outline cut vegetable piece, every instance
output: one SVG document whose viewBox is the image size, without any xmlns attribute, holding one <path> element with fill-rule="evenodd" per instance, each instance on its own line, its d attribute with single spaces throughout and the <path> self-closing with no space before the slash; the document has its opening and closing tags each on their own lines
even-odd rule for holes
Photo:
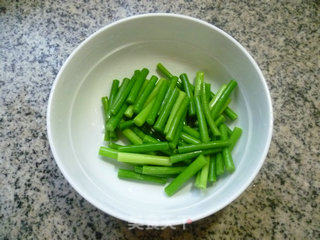
<svg viewBox="0 0 320 240">
<path fill-rule="evenodd" d="M 137 165 L 135 166 L 134 167 L 134 171 L 137 173 L 141 173 L 142 175 L 142 172 L 143 166 L 139 166 Z"/>
<path fill-rule="evenodd" d="M 216 126 L 218 127 L 223 123 L 227 120 L 226 119 L 223 115 L 220 115 L 215 121 Z"/>
<path fill-rule="evenodd" d="M 233 89 L 237 86 L 237 82 L 233 80 L 231 80 L 228 84 L 226 88 L 223 92 L 221 96 L 219 98 L 216 103 L 213 107 L 211 111 L 212 117 L 214 119 L 216 119 L 217 118 L 220 111 L 229 97 Z"/>
<path fill-rule="evenodd" d="M 151 166 L 143 166 L 142 168 L 142 172 L 143 174 L 154 175 L 171 174 L 177 174 L 182 172 L 186 167 L 169 167 Z"/>
<path fill-rule="evenodd" d="M 209 169 L 210 158 L 209 156 L 205 156 L 205 157 L 207 161 L 207 162 L 201 169 L 198 174 L 199 175 L 199 179 L 196 183 L 196 187 L 201 189 L 204 190 L 206 189 L 207 185 Z"/>
<path fill-rule="evenodd" d="M 237 113 L 234 112 L 231 108 L 227 107 L 224 111 L 224 114 L 231 120 L 236 120 L 238 117 Z"/>
<path fill-rule="evenodd" d="M 141 137 L 142 141 L 146 135 L 141 129 L 135 126 L 136 127 L 133 127 L 131 128 L 134 133 L 139 136 L 140 139 Z"/>
<path fill-rule="evenodd" d="M 147 86 L 149 82 L 148 78 L 147 80 L 146 78 L 140 90 L 136 100 L 135 103 L 137 102 L 137 101 L 140 97 L 144 91 Z"/>
<path fill-rule="evenodd" d="M 219 113 L 218 114 L 219 117 L 225 110 L 228 106 L 231 101 L 231 100 L 229 97 L 227 100 L 223 105 Z"/>
<path fill-rule="evenodd" d="M 227 130 L 228 136 L 232 136 L 231 135 L 233 131 L 226 125 L 225 125 Z"/>
<path fill-rule="evenodd" d="M 201 92 L 201 87 L 204 81 L 204 73 L 202 72 L 197 72 L 195 81 L 194 96 L 194 97 L 199 96 L 200 96 Z"/>
<path fill-rule="evenodd" d="M 157 143 L 153 143 L 136 145 L 132 145 L 122 146 L 118 147 L 118 151 L 120 152 L 139 153 L 143 153 L 147 152 L 156 151 L 169 150 L 169 144 L 166 142 L 159 142 Z"/>
<path fill-rule="evenodd" d="M 106 129 L 105 128 L 105 132 L 104 139 L 105 141 L 109 141 L 111 140 L 116 141 L 118 140 L 118 136 L 116 131 L 109 131 Z"/>
<path fill-rule="evenodd" d="M 155 97 L 155 101 L 151 110 L 149 113 L 148 117 L 147 117 L 146 121 L 149 125 L 153 125 L 157 116 L 163 100 L 168 88 L 168 83 L 166 80 L 161 86 L 159 92 L 159 94 Z"/>
<path fill-rule="evenodd" d="M 168 119 L 164 129 L 164 133 L 167 134 L 168 131 L 171 126 L 171 124 L 174 119 L 176 115 L 176 114 L 181 106 L 182 103 L 184 98 L 186 97 L 186 93 L 182 92 L 184 91 L 179 91 L 179 94 L 177 99 L 173 106 L 172 110 L 171 111 Z"/>
<path fill-rule="evenodd" d="M 223 113 L 224 114 L 231 120 L 235 120 L 239 117 L 238 116 L 230 107 L 227 107 Z M 211 100 L 209 104 L 209 108 L 212 109 L 212 107 L 214 104 L 213 100 L 214 101 L 216 101 L 216 97 L 215 97 L 216 95 L 214 93 L 210 92 L 211 98 Z M 226 85 L 223 85 L 220 89 L 219 92 L 223 86 L 225 90 Z M 219 93 L 218 91 L 218 93 L 217 96 Z"/>
<path fill-rule="evenodd" d="M 198 139 L 196 138 L 195 138 L 192 136 L 186 133 L 182 132 L 181 137 L 181 139 L 185 142 L 189 144 L 198 144 L 202 142 Z"/>
<path fill-rule="evenodd" d="M 140 72 L 136 74 L 136 80 L 132 87 L 131 91 L 126 100 L 128 104 L 134 104 L 135 101 L 144 82 L 149 72 L 149 70 L 145 68 L 143 68 Z"/>
<path fill-rule="evenodd" d="M 158 63 L 157 66 L 157 70 L 159 70 L 159 72 L 169 79 L 170 79 L 174 76 L 161 64 L 163 63 Z"/>
<path fill-rule="evenodd" d="M 196 175 L 195 180 L 195 185 L 194 183 L 195 187 L 199 188 L 198 187 L 200 183 L 201 173 L 201 168 Z"/>
<path fill-rule="evenodd" d="M 202 106 L 201 104 L 200 95 L 197 95 L 195 98 L 196 113 L 199 124 L 200 137 L 202 142 L 206 143 L 210 141 L 210 138 L 209 138 L 207 125 L 204 113 L 203 112 Z"/>
<path fill-rule="evenodd" d="M 186 134 L 187 133 L 192 136 L 198 139 L 200 139 L 200 134 L 196 129 L 192 128 L 189 126 L 185 125 L 183 128 L 183 130 Z"/>
<path fill-rule="evenodd" d="M 230 146 L 230 141 L 226 140 L 216 140 L 218 141 L 214 141 L 206 143 L 196 144 L 192 145 L 180 146 L 178 148 L 178 152 L 181 153 L 191 152 L 193 151 L 211 149 L 218 148 L 222 148 Z"/>
<path fill-rule="evenodd" d="M 107 123 L 111 116 L 111 107 L 114 102 L 116 96 L 118 91 L 119 81 L 120 80 L 114 79 L 112 85 L 110 92 L 110 97 L 108 103 L 106 104 L 105 99 L 103 99 L 103 103 L 105 115 L 105 123 Z M 112 131 L 105 129 L 105 140 L 108 141 L 111 139 L 114 139 L 116 136 L 116 134 Z"/>
<path fill-rule="evenodd" d="M 106 125 L 106 129 L 109 131 L 114 131 L 118 125 L 123 116 L 125 111 L 126 111 L 127 107 L 126 103 L 125 105 L 124 103 L 116 115 L 112 116 L 108 121 Z"/>
<path fill-rule="evenodd" d="M 134 112 L 137 114 L 141 112 L 143 108 L 144 104 L 148 97 L 151 93 L 154 88 L 156 83 L 158 79 L 157 77 L 153 75 L 148 83 L 148 84 L 144 91 L 141 95 L 137 100 L 135 104 L 134 105 Z"/>
<path fill-rule="evenodd" d="M 160 79 L 157 83 L 155 87 L 148 97 L 144 104 L 144 107 L 148 105 L 158 94 L 160 90 L 161 86 L 164 82 L 168 82 L 167 80 L 162 78 L 163 79 Z"/>
<path fill-rule="evenodd" d="M 113 142 L 109 142 L 108 144 L 109 148 L 113 149 L 118 150 L 118 148 L 123 146 L 124 145 L 117 144 Z"/>
<path fill-rule="evenodd" d="M 186 74 L 184 73 L 180 75 L 180 78 L 183 84 L 184 91 L 185 91 L 190 100 L 189 111 L 189 116 L 195 116 L 196 112 L 195 107 L 194 98 L 192 89 L 191 89 L 189 80 Z"/>
<path fill-rule="evenodd" d="M 163 156 L 158 156 L 143 154 L 133 153 L 129 153 L 119 152 L 118 154 L 118 158 L 117 158 L 119 162 L 123 162 L 137 164 L 142 164 L 140 165 L 147 164 L 153 165 L 170 166 L 171 164 L 170 160 L 169 162 L 169 157 Z"/>
<path fill-rule="evenodd" d="M 121 130 L 125 130 L 124 129 L 132 127 L 134 125 L 134 121 L 133 120 L 129 120 L 127 121 L 120 121 L 119 125 L 119 129 Z"/>
<path fill-rule="evenodd" d="M 141 126 L 144 124 L 154 104 L 155 100 L 154 98 L 141 112 L 137 115 L 134 119 L 135 124 L 140 127 Z"/>
<path fill-rule="evenodd" d="M 183 116 L 180 121 L 179 126 L 178 126 L 175 134 L 171 142 L 169 142 L 169 144 L 170 148 L 176 150 L 176 147 L 180 139 L 182 132 L 183 126 L 184 126 L 187 113 L 187 109 L 186 109 Z"/>
<path fill-rule="evenodd" d="M 135 75 L 134 75 L 131 80 L 127 78 L 124 79 L 122 84 L 113 103 L 111 107 L 111 113 L 114 115 L 116 115 L 121 108 L 125 102 L 127 97 L 128 96 L 133 85 L 135 81 Z"/>
<path fill-rule="evenodd" d="M 213 107 L 216 103 L 218 99 L 219 99 L 226 88 L 228 86 L 225 84 L 223 84 L 218 91 L 216 95 L 213 95 L 213 97 L 209 103 L 209 107 L 211 111 Z"/>
<path fill-rule="evenodd" d="M 175 117 L 174 118 L 166 136 L 166 138 L 168 141 L 172 141 L 177 131 L 179 125 L 181 121 L 181 120 L 187 111 L 188 109 L 189 102 L 189 98 L 186 96 L 183 100 L 180 106 L 180 107 L 177 112 Z"/>
<path fill-rule="evenodd" d="M 119 80 L 115 79 L 114 79 L 112 83 L 111 89 L 110 92 L 110 100 L 109 98 L 110 102 L 110 104 L 111 106 L 114 102 L 119 89 L 119 82 L 120 84 Z"/>
<path fill-rule="evenodd" d="M 232 151 L 237 142 L 240 137 L 242 133 L 242 129 L 237 127 L 235 127 L 231 134 L 230 138 L 229 139 L 230 143 L 231 143 L 229 147 L 230 151 Z"/>
<path fill-rule="evenodd" d="M 183 89 L 182 82 L 179 81 L 177 77 L 173 75 L 160 63 L 157 66 L 157 70 L 168 79 L 177 78 L 178 82 L 177 80 L 177 87 L 182 90 Z"/>
<path fill-rule="evenodd" d="M 204 113 L 204 114 L 206 118 L 206 122 L 207 122 L 209 126 L 213 136 L 220 136 L 220 132 L 215 123 L 213 117 L 212 119 L 211 113 L 209 107 L 209 106 L 206 95 L 206 89 L 205 84 L 202 84 L 201 93 L 201 100 L 202 106 Z"/>
<path fill-rule="evenodd" d="M 180 91 L 176 88 L 175 88 L 170 97 L 169 100 L 165 106 L 163 110 L 160 114 L 154 126 L 154 129 L 160 132 L 162 132 L 164 128 L 164 126 L 167 120 L 171 110 L 178 96 L 178 91 Z"/>
<path fill-rule="evenodd" d="M 209 103 L 211 99 L 211 93 L 210 95 L 211 91 L 211 84 L 209 83 L 204 83 L 205 85 L 205 93 L 207 102 Z"/>
<path fill-rule="evenodd" d="M 117 159 L 118 155 L 118 151 L 113 149 L 101 146 L 99 150 L 99 155 L 115 159 Z"/>
<path fill-rule="evenodd" d="M 141 144 L 143 143 L 142 139 L 131 130 L 132 129 L 126 128 L 128 129 L 124 129 L 122 132 L 122 134 L 133 144 L 137 144 L 135 145 Z"/>
<path fill-rule="evenodd" d="M 111 116 L 111 107 L 117 94 L 119 85 L 119 80 L 116 79 L 112 81 L 112 84 L 110 92 L 110 96 L 109 101 L 105 101 L 109 99 L 106 97 L 102 99 L 102 103 L 104 108 L 105 120 L 106 125 Z M 107 141 L 108 141 L 111 139 L 117 139 L 118 136 L 117 135 L 114 131 L 110 131 L 105 128 L 104 140 Z"/>
<path fill-rule="evenodd" d="M 230 173 L 232 173 L 235 169 L 235 168 L 232 157 L 231 152 L 229 146 L 224 148 L 223 149 L 222 154 L 226 170 Z M 222 140 L 226 140 L 228 139 L 228 135 L 227 131 L 226 126 L 225 124 L 221 124 L 220 128 L 219 126 L 221 133 L 221 138 Z"/>
<path fill-rule="evenodd" d="M 167 104 L 172 94 L 172 93 L 176 87 L 178 79 L 177 77 L 174 77 L 170 79 L 169 88 L 168 86 L 168 91 L 166 93 L 161 105 L 160 110 L 158 114 L 159 115 L 161 114 L 164 108 Z"/>
<path fill-rule="evenodd" d="M 216 182 L 216 157 L 213 155 L 211 155 L 210 158 L 209 168 L 208 181 L 211 182 Z"/>
<path fill-rule="evenodd" d="M 195 158 L 201 154 L 205 154 L 206 155 L 221 152 L 222 150 L 221 148 L 217 148 L 215 149 L 203 150 L 199 150 L 190 152 L 177 154 L 173 155 L 170 156 L 170 161 L 172 164 L 175 163 L 187 160 L 190 160 Z"/>
<path fill-rule="evenodd" d="M 216 175 L 219 176 L 223 175 L 225 171 L 224 163 L 222 153 L 218 153 L 216 156 Z"/>
<path fill-rule="evenodd" d="M 160 142 L 160 141 L 156 139 L 151 136 L 147 135 L 145 135 L 144 139 L 143 137 L 143 142 L 146 143 L 155 143 Z"/>
<path fill-rule="evenodd" d="M 199 156 L 203 152 L 200 150 L 196 151 L 180 154 L 177 154 L 170 156 L 170 161 L 173 165 L 173 163 L 181 162 L 186 160 L 195 158 Z"/>
<path fill-rule="evenodd" d="M 102 97 L 102 102 L 104 111 L 104 115 L 105 125 L 106 125 L 110 117 L 110 100 L 109 102 L 108 97 Z M 111 138 L 111 134 L 109 130 L 108 131 L 106 127 L 105 128 L 105 132 L 104 137 L 105 141 L 109 141 Z"/>
<path fill-rule="evenodd" d="M 124 114 L 126 117 L 131 118 L 133 116 L 134 112 L 134 106 L 133 105 L 129 105 L 126 110 Z"/>
<path fill-rule="evenodd" d="M 118 172 L 118 177 L 121 179 L 129 179 L 143 181 L 156 183 L 163 184 L 164 184 L 168 181 L 166 180 L 168 179 L 155 176 L 145 175 L 129 170 L 123 169 L 119 169 Z"/>
<path fill-rule="evenodd" d="M 172 196 L 175 193 L 181 188 L 183 184 L 198 172 L 207 162 L 206 158 L 202 155 L 201 155 L 193 162 L 181 173 L 165 188 L 165 191 L 168 196 Z"/>
<path fill-rule="evenodd" d="M 158 143 L 161 141 L 157 139 L 156 139 L 151 136 L 147 135 L 146 134 L 143 140 L 144 143 Z M 161 152 L 169 156 L 172 155 L 170 151 L 168 150 L 162 150 Z"/>
<path fill-rule="evenodd" d="M 109 121 L 108 120 L 110 116 L 109 114 L 108 116 L 109 106 L 109 102 L 108 97 L 102 97 L 101 99 L 104 111 L 104 115 L 105 121 Z"/>
</svg>

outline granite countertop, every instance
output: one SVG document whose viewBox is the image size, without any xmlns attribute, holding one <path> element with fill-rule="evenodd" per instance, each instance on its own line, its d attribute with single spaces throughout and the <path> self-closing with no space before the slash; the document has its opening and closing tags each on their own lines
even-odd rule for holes
<svg viewBox="0 0 320 240">
<path fill-rule="evenodd" d="M 36 1 L 0 1 L 0 8 L 0 223 L 0 239 L 188 239 L 320 239 L 320 99 L 320 36 L 320 1 L 215 1 L 170 1 L 134 1 L 112 0 L 105 3 L 101 1 Z M 66 181 L 59 170 L 50 152 L 46 130 L 46 109 L 50 88 L 61 66 L 73 49 L 88 36 L 107 24 L 128 16 L 150 12 L 168 12 L 184 14 L 199 18 L 213 24 L 229 33 L 248 49 L 260 66 L 267 80 L 272 95 L 275 121 L 273 139 L 265 164 L 251 186 L 234 202 L 216 214 L 182 228 L 158 230 L 154 229 L 147 230 L 131 229 L 127 223 L 109 216 L 88 203 Z"/>
</svg>

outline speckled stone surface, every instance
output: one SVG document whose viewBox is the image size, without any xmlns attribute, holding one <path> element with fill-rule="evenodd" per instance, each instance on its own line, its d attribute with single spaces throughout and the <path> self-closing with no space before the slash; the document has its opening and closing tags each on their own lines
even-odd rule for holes
<svg viewBox="0 0 320 240">
<path fill-rule="evenodd" d="M 168 3 L 164 1 L 130 1 L 116 0 L 104 2 L 100 1 L 76 1 L 59 0 L 55 1 L 0 1 L 0 239 L 285 239 L 320 239 L 320 100 L 320 1 L 203 1 L 179 0 Z M 98 210 L 76 193 L 61 174 L 50 152 L 46 132 L 46 109 L 49 92 L 55 77 L 66 58 L 77 45 L 96 30 L 116 20 L 136 14 L 150 12 L 168 12 L 184 14 L 205 20 L 228 32 L 249 50 L 260 66 L 268 82 L 273 101 L 274 113 L 274 133 L 268 157 L 258 176 L 247 190 L 229 206 L 212 216 L 182 228 L 158 230 L 131 230 L 129 225 Z"/>
</svg>

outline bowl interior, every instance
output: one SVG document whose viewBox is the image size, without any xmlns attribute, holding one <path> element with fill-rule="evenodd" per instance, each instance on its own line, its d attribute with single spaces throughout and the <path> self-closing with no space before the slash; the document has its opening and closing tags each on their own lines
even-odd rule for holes
<svg viewBox="0 0 320 240">
<path fill-rule="evenodd" d="M 250 183 L 262 165 L 269 144 L 272 115 L 270 101 L 267 88 L 259 70 L 240 45 L 219 30 L 199 21 L 190 18 L 173 15 L 146 15 L 125 20 L 103 29 L 88 39 L 71 55 L 58 76 L 50 100 L 48 114 L 48 127 L 50 144 L 56 160 L 64 175 L 78 192 L 93 204 L 109 214 L 131 222 L 156 225 L 175 224 L 183 223 L 190 219 L 194 221 L 217 211 L 237 197 Z M 233 78 L 238 81 L 239 86 L 232 96 L 231 106 L 240 116 L 232 125 L 240 126 L 243 130 L 243 134 L 232 154 L 237 170 L 231 175 L 225 175 L 205 192 L 195 189 L 191 181 L 173 197 L 166 197 L 162 186 L 121 180 L 117 179 L 117 169 L 122 165 L 113 160 L 99 157 L 97 153 L 99 148 L 103 144 L 104 126 L 101 102 L 101 97 L 109 94 L 112 80 L 132 76 L 134 70 L 146 67 L 150 69 L 149 75 L 156 74 L 155 67 L 158 62 L 162 62 L 174 74 L 186 72 L 191 80 L 199 70 L 205 71 L 205 81 L 210 83 L 215 91 L 223 84 Z"/>
</svg>

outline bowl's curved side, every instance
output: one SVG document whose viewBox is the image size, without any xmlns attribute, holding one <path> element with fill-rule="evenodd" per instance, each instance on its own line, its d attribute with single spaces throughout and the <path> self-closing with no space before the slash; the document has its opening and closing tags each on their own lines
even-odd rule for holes
<svg viewBox="0 0 320 240">
<path fill-rule="evenodd" d="M 262 166 L 268 152 L 272 136 L 273 120 L 272 105 L 271 98 L 266 81 L 260 69 L 255 61 L 242 45 L 229 35 L 220 29 L 212 25 L 201 20 L 186 16 L 174 14 L 160 13 L 154 14 L 146 14 L 130 17 L 116 22 L 106 26 L 93 34 L 79 45 L 68 58 L 60 70 L 53 84 L 48 101 L 47 116 L 47 126 L 48 138 L 52 153 L 59 168 L 64 176 L 75 190 L 88 201 L 103 211 L 113 216 L 129 222 L 148 225 L 175 225 L 185 223 L 186 219 L 182 218 L 168 219 L 153 220 L 134 217 L 119 211 L 111 205 L 105 205 L 98 201 L 84 190 L 71 175 L 70 172 L 61 159 L 55 144 L 52 122 L 54 117 L 53 114 L 57 102 L 56 95 L 57 87 L 66 69 L 75 59 L 80 51 L 84 51 L 91 41 L 96 38 L 102 33 L 113 27 L 119 26 L 123 23 L 127 23 L 133 20 L 145 20 L 156 17 L 161 18 L 169 18 L 172 20 L 186 20 L 191 23 L 195 23 L 207 27 L 212 31 L 217 32 L 227 39 L 243 53 L 254 69 L 262 86 L 266 98 L 265 107 L 266 111 L 265 116 L 268 116 L 268 121 L 265 126 L 267 130 L 265 133 L 266 137 L 265 144 L 261 152 L 259 160 L 252 171 L 252 174 L 246 179 L 244 181 L 243 185 L 235 190 L 228 200 L 218 206 L 212 207 L 191 216 L 192 221 L 195 221 L 210 215 L 218 211 L 226 206 L 234 200 L 250 185 Z"/>
</svg>

